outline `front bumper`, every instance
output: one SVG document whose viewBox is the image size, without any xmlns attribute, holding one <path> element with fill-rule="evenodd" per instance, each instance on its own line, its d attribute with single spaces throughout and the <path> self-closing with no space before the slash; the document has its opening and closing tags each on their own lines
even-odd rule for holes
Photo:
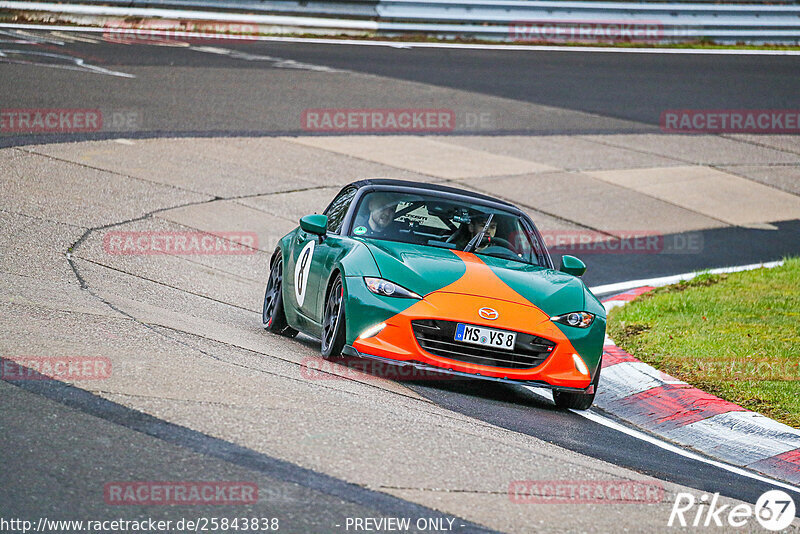
<svg viewBox="0 0 800 534">
<path fill-rule="evenodd" d="M 425 380 L 437 375 L 474 380 L 475 379 L 550 389 L 555 389 L 566 392 L 590 394 L 595 392 L 593 384 L 586 388 L 578 388 L 558 387 L 542 381 L 518 380 L 455 371 L 418 362 L 410 362 L 394 360 L 360 352 L 351 345 L 346 345 L 341 352 L 346 356 L 366 359 L 375 361 L 382 365 L 399 367 L 404 369 L 411 368 L 417 372 L 407 373 L 398 373 L 405 378 Z"/>
<path fill-rule="evenodd" d="M 459 376 L 552 388 L 585 392 L 590 386 L 599 365 L 605 329 L 604 321 L 587 329 L 563 328 L 572 330 L 569 337 L 540 309 L 529 303 L 512 302 L 470 295 L 441 292 L 433 293 L 384 319 L 385 327 L 376 335 L 360 339 L 357 333 L 348 338 L 350 355 L 382 360 L 389 363 L 415 366 L 420 369 Z M 541 363 L 529 368 L 513 368 L 465 362 L 436 355 L 424 349 L 416 337 L 411 322 L 429 320 L 460 322 L 502 330 L 508 330 L 540 337 L 555 343 L 555 347 Z M 352 308 L 347 310 L 348 317 L 354 317 L 354 312 L 369 317 L 379 316 L 378 308 L 385 314 L 386 298 L 378 297 L 372 299 L 364 297 Z M 499 312 L 499 319 L 489 322 L 478 315 L 478 310 L 484 307 L 491 307 Z M 576 353 L 583 360 L 589 373 L 579 371 L 573 357 Z M 367 305 L 376 309 L 357 309 Z"/>
</svg>

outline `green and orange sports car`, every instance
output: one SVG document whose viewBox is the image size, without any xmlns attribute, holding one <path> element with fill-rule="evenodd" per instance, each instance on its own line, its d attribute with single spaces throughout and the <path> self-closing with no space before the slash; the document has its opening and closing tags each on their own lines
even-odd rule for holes
<svg viewBox="0 0 800 534">
<path fill-rule="evenodd" d="M 557 271 L 538 231 L 528 215 L 509 203 L 488 196 L 444 186 L 385 179 L 370 179 L 349 184 L 341 190 L 323 213 L 302 217 L 300 226 L 282 238 L 272 258 L 263 309 L 263 325 L 268 331 L 293 337 L 299 331 L 319 339 L 324 358 L 359 357 L 451 375 L 551 388 L 557 406 L 584 410 L 592 405 L 599 378 L 606 323 L 605 309 L 579 278 L 587 269 L 579 259 L 565 255 Z"/>
</svg>

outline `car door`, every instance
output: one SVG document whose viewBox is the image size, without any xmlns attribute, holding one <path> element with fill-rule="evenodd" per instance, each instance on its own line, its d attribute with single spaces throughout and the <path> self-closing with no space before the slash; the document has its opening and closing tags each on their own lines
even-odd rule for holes
<svg viewBox="0 0 800 534">
<path fill-rule="evenodd" d="M 324 239 L 299 229 L 294 242 L 294 267 L 293 278 L 294 294 L 299 312 L 315 323 L 320 324 L 323 311 L 323 304 L 326 286 L 333 265 L 332 252 L 340 248 L 342 239 L 340 234 L 345 216 L 358 187 L 349 187 L 340 192 L 324 212 L 328 219 L 328 232 Z"/>
</svg>

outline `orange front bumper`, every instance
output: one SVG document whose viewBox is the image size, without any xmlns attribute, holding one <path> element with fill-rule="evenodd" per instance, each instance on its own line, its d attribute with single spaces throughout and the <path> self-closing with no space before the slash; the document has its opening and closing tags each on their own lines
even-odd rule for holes
<svg viewBox="0 0 800 534">
<path fill-rule="evenodd" d="M 552 386 L 570 388 L 588 388 L 591 382 L 591 376 L 578 370 L 572 355 L 579 354 L 567 338 L 542 310 L 530 304 L 470 295 L 439 291 L 430 294 L 404 311 L 385 321 L 386 327 L 376 335 L 355 341 L 352 346 L 360 353 L 393 360 L 418 362 L 446 370 L 502 379 L 543 382 Z M 423 349 L 417 340 L 410 321 L 425 319 L 459 322 L 499 329 L 525 333 L 544 338 L 555 343 L 555 347 L 544 362 L 532 368 L 522 369 L 505 368 L 458 361 L 433 354 Z M 498 312 L 498 318 L 492 321 L 484 319 L 478 314 L 478 310 L 489 306 Z"/>
</svg>

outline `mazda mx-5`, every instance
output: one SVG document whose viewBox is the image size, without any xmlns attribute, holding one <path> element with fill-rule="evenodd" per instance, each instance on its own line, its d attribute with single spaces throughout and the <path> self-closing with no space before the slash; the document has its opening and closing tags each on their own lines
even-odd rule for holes
<svg viewBox="0 0 800 534">
<path fill-rule="evenodd" d="M 263 309 L 263 326 L 271 332 L 291 336 L 299 331 L 319 339 L 324 358 L 355 357 L 373 359 L 395 365 L 415 367 L 448 375 L 551 388 L 557 406 L 584 410 L 592 405 L 599 378 L 606 323 L 605 309 L 579 278 L 587 268 L 577 257 L 564 256 L 557 270 L 531 217 L 511 203 L 452 187 L 384 179 L 369 179 L 345 185 L 322 214 L 307 215 L 300 220 L 300 226 L 281 239 L 272 258 Z"/>
</svg>

